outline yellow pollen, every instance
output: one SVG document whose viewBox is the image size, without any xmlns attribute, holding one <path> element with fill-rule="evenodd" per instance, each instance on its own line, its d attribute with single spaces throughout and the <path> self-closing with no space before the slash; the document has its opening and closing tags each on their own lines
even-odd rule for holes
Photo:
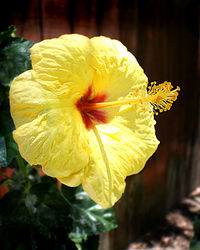
<svg viewBox="0 0 200 250">
<path fill-rule="evenodd" d="M 160 113 L 161 112 L 169 110 L 171 107 L 173 102 L 177 100 L 178 92 L 179 90 L 180 92 L 180 87 L 175 88 L 177 89 L 172 90 L 173 87 L 171 83 L 165 81 L 165 82 L 158 85 L 157 86 L 156 82 L 151 83 L 151 86 L 148 87 L 148 95 L 152 97 L 152 99 L 150 102 L 153 107 L 154 111 L 157 116 L 159 110 Z"/>
<path fill-rule="evenodd" d="M 157 116 L 158 112 L 162 112 L 170 109 L 172 105 L 173 102 L 176 101 L 178 95 L 178 91 L 180 91 L 180 89 L 178 86 L 176 89 L 172 90 L 173 86 L 170 82 L 165 82 L 158 85 L 157 86 L 156 82 L 152 82 L 148 88 L 147 94 L 145 96 L 144 93 L 144 88 L 140 88 L 135 90 L 132 87 L 132 91 L 125 97 L 121 97 L 116 101 L 109 102 L 93 103 L 87 103 L 86 107 L 82 106 L 82 110 L 92 110 L 103 109 L 122 106 L 123 105 L 136 105 L 136 104 L 149 102 L 153 107 L 154 112 Z M 139 91 L 143 91 L 143 95 L 139 93 L 141 92 Z"/>
</svg>

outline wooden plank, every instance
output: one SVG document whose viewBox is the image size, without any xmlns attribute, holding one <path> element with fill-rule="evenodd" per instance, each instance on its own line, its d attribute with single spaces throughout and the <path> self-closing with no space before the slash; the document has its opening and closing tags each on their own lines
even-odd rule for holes
<svg viewBox="0 0 200 250">
<path fill-rule="evenodd" d="M 110 38 L 119 39 L 119 24 L 118 5 L 118 0 L 107 0 L 109 1 L 96 0 L 96 15 L 97 29 L 97 33 L 98 35 L 102 35 L 110 37 Z"/>
<path fill-rule="evenodd" d="M 23 20 L 24 6 L 24 2 L 22 1 L 18 1 L 20 2 L 14 1 L 12 4 L 8 1 L 2 1 L 1 6 L 0 24 L 1 30 L 5 30 L 9 27 L 7 26 L 14 25 L 17 29 L 17 35 L 21 35 L 21 32 Z"/>
<path fill-rule="evenodd" d="M 42 27 L 43 39 L 58 37 L 63 34 L 71 33 L 71 30 L 69 16 L 69 11 L 71 11 L 69 8 L 69 2 L 71 1 L 63 0 L 41 0 L 41 23 Z"/>
<path fill-rule="evenodd" d="M 72 3 L 74 3 L 73 14 L 73 27 L 72 31 L 73 33 L 77 33 L 85 35 L 91 38 L 92 37 L 96 35 L 97 35 L 96 12 L 96 0 L 87 0 L 77 1 L 77 0 Z"/>
<path fill-rule="evenodd" d="M 126 46 L 128 50 L 134 54 L 137 58 L 138 37 L 138 0 L 133 1 L 129 1 L 119 0 L 119 6 L 118 4 L 119 12 L 119 27 L 120 41 Z"/>
<path fill-rule="evenodd" d="M 28 2 L 27 0 L 26 10 L 24 7 L 23 13 L 24 11 L 23 17 L 24 15 L 23 19 L 20 35 L 21 36 L 28 39 L 36 42 L 41 41 L 43 37 L 42 36 L 41 24 L 40 17 L 40 1 L 38 0 L 37 1 L 33 0 L 29 0 Z"/>
<path fill-rule="evenodd" d="M 39 1 L 29 0 L 31 1 L 26 1 L 22 0 L 24 1 L 16 1 L 12 2 L 12 5 L 9 1 L 5 1 L 3 9 L 7 15 L 5 20 L 5 13 L 4 16 L 4 21 L 3 21 L 7 27 L 3 28 L 5 29 L 10 25 L 14 25 L 17 29 L 16 35 L 27 38 L 27 39 L 35 41 L 40 41 L 41 39 L 40 29 L 39 10 Z"/>
</svg>

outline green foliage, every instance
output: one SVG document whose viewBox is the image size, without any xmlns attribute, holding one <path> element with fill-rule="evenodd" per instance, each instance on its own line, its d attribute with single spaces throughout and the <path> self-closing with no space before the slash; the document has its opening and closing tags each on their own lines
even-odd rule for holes
<svg viewBox="0 0 200 250">
<path fill-rule="evenodd" d="M 71 197 L 71 193 L 69 188 L 65 186 L 62 186 L 62 192 L 65 197 L 72 202 L 70 211 L 69 216 L 72 220 L 72 229 L 69 235 L 70 239 L 76 243 L 76 246 L 79 246 L 80 244 L 84 244 L 84 241 L 88 236 L 92 236 L 94 234 L 98 235 L 99 234 L 110 230 L 117 226 L 114 214 L 112 209 L 102 209 L 102 207 L 94 202 L 90 199 L 86 192 L 84 192 L 80 186 L 74 190 L 74 195 L 70 199 L 69 194 Z"/>
<path fill-rule="evenodd" d="M 200 238 L 200 214 L 199 214 L 195 217 L 194 224 L 194 231 L 195 235 L 199 240 Z"/>
<path fill-rule="evenodd" d="M 93 202 L 85 192 L 84 192 L 81 188 L 81 187 L 76 189 L 75 194 L 75 199 L 73 203 L 71 211 L 70 216 L 73 220 L 73 228 L 70 234 L 70 238 L 76 240 L 80 238 L 83 238 L 89 235 L 96 234 L 100 234 L 100 233 L 108 231 L 112 229 L 114 224 L 115 224 L 115 219 L 114 217 L 111 209 L 104 209 L 99 205 Z"/>
<path fill-rule="evenodd" d="M 92 201 L 87 194 L 83 191 L 81 187 L 71 188 L 63 185 L 59 189 L 55 179 L 45 176 L 41 177 L 38 173 L 40 166 L 32 167 L 23 160 L 18 151 L 18 148 L 12 137 L 12 132 L 15 128 L 10 114 L 8 96 L 10 84 L 15 76 L 31 68 L 30 53 L 30 48 L 34 43 L 14 35 L 15 29 L 12 25 L 7 31 L 0 33 L 0 117 L 1 121 L 0 132 L 0 168 L 0 177 L 3 176 L 0 182 L 0 188 L 6 185 L 10 190 L 0 201 L 0 243 L 1 249 L 10 250 L 14 249 L 19 250 L 35 249 L 63 250 L 67 249 L 92 250 L 98 249 L 99 241 L 99 234 L 110 230 L 116 227 L 116 223 L 114 213 L 112 209 L 104 209 Z M 8 168 L 14 168 L 15 170 L 11 177 L 6 177 L 5 173 Z"/>
<path fill-rule="evenodd" d="M 5 137 L 0 134 L 0 166 L 7 165 L 7 161 L 6 146 Z"/>
<path fill-rule="evenodd" d="M 12 249 L 23 246 L 26 249 L 75 249 L 75 245 L 79 249 L 98 249 L 98 234 L 112 229 L 117 226 L 112 209 L 103 210 L 100 206 L 95 204 L 81 188 L 68 188 L 62 185 L 62 189 L 59 189 L 55 180 L 49 177 L 45 176 L 34 183 L 32 180 L 36 179 L 37 171 L 31 174 L 32 168 L 29 168 L 28 180 L 19 180 L 16 186 L 17 188 L 7 193 L 0 201 L 0 236 L 0 245 L 7 249 Z M 12 234 L 12 241 L 9 240 Z"/>
<path fill-rule="evenodd" d="M 16 28 L 12 25 L 8 27 L 8 29 L 2 32 L 0 32 L 0 44 L 2 44 L 8 42 L 8 40 L 12 39 L 12 37 L 15 37 Z"/>
<path fill-rule="evenodd" d="M 14 125 L 10 115 L 9 101 L 8 100 L 9 87 L 12 81 L 16 76 L 25 71 L 31 69 L 30 48 L 34 43 L 23 38 L 17 37 L 14 34 L 15 30 L 14 26 L 10 26 L 8 30 L 0 33 L 0 118 L 1 122 L 0 131 L 0 166 L 8 166 L 14 158 L 17 153 L 17 146 L 12 137 L 12 130 L 14 129 Z"/>
<path fill-rule="evenodd" d="M 21 73 L 27 70 L 31 69 L 30 50 L 30 49 L 34 43 L 23 38 L 17 37 L 14 36 L 14 31 L 15 31 L 14 27 L 10 26 L 9 32 L 1 32 L 0 35 L 0 46 L 1 50 L 0 55 L 0 84 L 6 87 L 10 86 L 12 79 Z"/>
<path fill-rule="evenodd" d="M 196 215 L 195 218 L 193 228 L 194 226 L 194 236 L 191 241 L 190 245 L 190 249 L 193 250 L 199 250 L 200 248 L 200 213 Z"/>
</svg>

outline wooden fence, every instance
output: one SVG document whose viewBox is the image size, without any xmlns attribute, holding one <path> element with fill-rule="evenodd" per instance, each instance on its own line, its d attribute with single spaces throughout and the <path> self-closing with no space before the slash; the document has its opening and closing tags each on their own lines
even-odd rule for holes
<svg viewBox="0 0 200 250">
<path fill-rule="evenodd" d="M 110 249 L 117 250 L 125 249 L 131 241 L 146 231 L 151 229 L 167 210 L 178 203 L 183 197 L 200 184 L 200 126 L 199 119 L 200 115 L 199 102 L 200 90 L 199 83 L 200 61 L 199 44 L 199 27 L 200 3 L 196 0 L 106 0 L 19 0 L 14 2 L 6 1 L 1 2 L 1 10 L 3 14 L 0 18 L 0 30 L 6 29 L 11 23 L 17 27 L 17 34 L 30 40 L 39 41 L 43 39 L 55 37 L 65 33 L 80 33 L 88 36 L 103 35 L 118 39 L 135 55 L 151 81 L 161 82 L 167 80 L 179 85 L 181 89 L 180 97 L 171 110 L 156 117 L 157 123 L 157 136 L 161 142 L 157 151 L 140 174 L 127 178 L 127 187 L 122 199 L 117 204 L 115 208 L 119 225 L 117 229 L 103 236 L 102 249 Z"/>
</svg>

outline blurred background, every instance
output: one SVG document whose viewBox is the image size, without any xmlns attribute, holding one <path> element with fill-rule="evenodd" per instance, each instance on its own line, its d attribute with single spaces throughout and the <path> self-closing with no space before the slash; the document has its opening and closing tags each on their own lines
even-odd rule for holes
<svg viewBox="0 0 200 250">
<path fill-rule="evenodd" d="M 158 138 L 161 142 L 157 151 L 150 159 L 141 173 L 127 178 L 127 185 L 125 193 L 115 207 L 118 223 L 118 228 L 104 235 L 105 245 L 110 249 L 124 249 L 135 239 L 154 227 L 168 210 L 176 206 L 180 201 L 200 184 L 200 124 L 199 120 L 200 114 L 200 97 L 199 76 L 200 71 L 199 32 L 200 5 L 199 0 L 67 0 L 20 0 L 11 2 L 7 1 L 1 2 L 0 31 L 7 29 L 12 23 L 17 29 L 17 35 L 36 42 L 68 33 L 79 33 L 90 37 L 102 35 L 120 40 L 135 56 L 149 78 L 149 82 L 153 81 L 162 82 L 166 80 L 172 82 L 174 86 L 179 85 L 181 89 L 180 95 L 170 111 L 155 117 L 157 121 L 156 129 Z"/>
</svg>

